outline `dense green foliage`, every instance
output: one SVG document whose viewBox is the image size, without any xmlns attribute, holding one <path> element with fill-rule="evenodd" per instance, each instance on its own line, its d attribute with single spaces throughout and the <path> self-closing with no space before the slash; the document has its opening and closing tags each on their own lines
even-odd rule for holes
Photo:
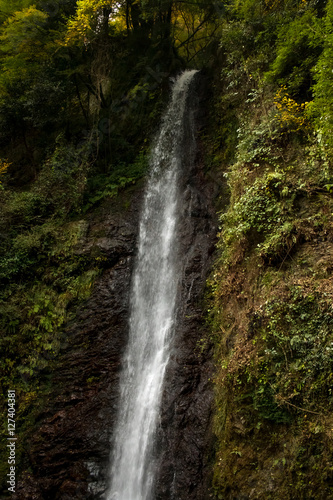
<svg viewBox="0 0 333 500">
<path fill-rule="evenodd" d="M 217 453 L 214 468 L 214 490 L 217 498 L 314 498 L 331 498 L 333 494 L 332 437 L 332 282 L 332 167 L 331 100 L 332 95 L 330 42 L 332 2 L 302 1 L 264 1 L 241 0 L 230 5 L 229 15 L 222 28 L 223 61 L 221 65 L 222 80 L 215 79 L 214 108 L 211 112 L 210 130 L 206 139 L 208 162 L 216 171 L 219 164 L 224 174 L 219 176 L 222 192 L 218 257 L 209 284 L 209 320 L 216 349 L 217 372 L 215 377 L 216 405 L 214 428 L 217 439 Z M 229 126 L 222 122 L 226 116 Z"/>
<path fill-rule="evenodd" d="M 146 174 L 149 143 L 168 95 L 169 78 L 186 67 L 204 68 L 213 85 L 208 118 L 202 137 L 208 174 L 219 182 L 221 221 L 216 263 L 209 284 L 209 320 L 216 349 L 216 402 L 214 426 L 216 441 L 213 494 L 218 498 L 329 498 L 333 495 L 332 434 L 332 287 L 330 273 L 333 268 L 332 231 L 333 145 L 332 0 L 245 0 L 163 1 L 61 0 L 54 1 L 0 0 L 0 331 L 2 392 L 15 387 L 20 404 L 18 420 L 21 448 L 49 386 L 66 338 L 66 326 L 82 302 L 89 297 L 95 280 L 109 263 L 101 253 L 79 253 L 78 249 L 93 213 Z"/>
</svg>

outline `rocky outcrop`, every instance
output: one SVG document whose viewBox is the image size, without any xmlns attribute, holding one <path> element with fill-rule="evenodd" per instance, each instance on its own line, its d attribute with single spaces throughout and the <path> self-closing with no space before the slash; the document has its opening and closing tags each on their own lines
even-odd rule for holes
<svg viewBox="0 0 333 500">
<path fill-rule="evenodd" d="M 77 253 L 95 253 L 104 257 L 111 265 L 97 282 L 90 298 L 82 307 L 73 324 L 68 327 L 60 363 L 54 376 L 48 403 L 39 418 L 39 422 L 28 448 L 30 471 L 23 474 L 17 488 L 16 499 L 43 500 L 62 499 L 98 499 L 105 487 L 110 448 L 110 436 L 116 412 L 119 368 L 121 357 L 127 338 L 128 305 L 131 274 L 138 226 L 138 219 L 142 192 L 140 188 L 132 194 L 129 209 L 125 210 L 121 203 L 106 206 L 103 211 L 89 221 L 89 229 L 77 248 Z"/>
<path fill-rule="evenodd" d="M 214 198 L 214 187 L 205 180 L 198 161 L 187 179 L 184 197 L 184 213 L 181 234 L 181 254 L 184 258 L 182 288 L 180 292 L 180 304 L 171 360 L 168 364 L 157 447 L 161 449 L 159 475 L 156 490 L 156 500 L 203 500 L 209 497 L 210 478 L 209 473 L 209 451 L 212 445 L 210 428 L 213 397 L 212 385 L 210 379 L 213 373 L 212 351 L 204 321 L 204 296 L 206 281 L 211 266 L 216 232 L 216 220 L 212 202 Z"/>
<path fill-rule="evenodd" d="M 183 188 L 183 210 L 179 236 L 180 246 L 179 253 L 182 258 L 182 277 L 176 330 L 173 342 L 173 349 L 167 370 L 162 406 L 160 426 L 156 446 L 156 455 L 159 462 L 159 472 L 155 492 L 156 500 L 204 500 L 210 498 L 210 486 L 211 482 L 209 458 L 212 447 L 211 421 L 213 402 L 213 388 L 210 380 L 213 374 L 212 347 L 207 326 L 204 319 L 205 309 L 204 297 L 207 280 L 212 264 L 217 228 L 217 220 L 214 204 L 217 192 L 217 183 L 212 179 L 208 180 L 204 172 L 204 164 L 200 141 L 197 137 L 197 152 L 191 151 L 191 145 L 184 161 L 182 184 Z M 199 75 L 192 90 L 190 112 L 192 110 L 197 132 L 205 123 L 205 105 L 204 101 L 207 97 L 207 83 L 203 75 Z"/>
<path fill-rule="evenodd" d="M 118 382 L 122 353 L 126 344 L 130 285 L 137 236 L 142 190 L 139 186 L 123 204 L 121 199 L 108 205 L 98 214 L 94 214 L 88 222 L 86 235 L 77 247 L 77 254 L 97 254 L 106 260 L 107 268 L 96 284 L 89 300 L 82 307 L 72 325 L 67 328 L 61 361 L 54 376 L 48 402 L 40 415 L 27 451 L 29 471 L 22 474 L 14 498 L 18 500 L 101 499 L 106 487 L 112 429 L 116 418 L 118 401 Z M 173 342 L 173 351 L 167 371 L 160 423 L 156 443 L 156 457 L 159 467 L 155 493 L 156 500 L 203 500 L 208 498 L 208 453 L 211 438 L 210 425 L 212 402 L 212 389 L 210 382 L 212 371 L 212 354 L 209 342 L 199 343 L 205 335 L 203 300 L 207 275 L 211 264 L 216 232 L 216 223 L 213 206 L 214 187 L 205 180 L 200 150 L 192 167 L 184 170 L 182 182 L 184 197 L 182 220 L 180 231 L 180 253 L 183 259 L 183 275 L 179 297 L 177 328 Z"/>
</svg>

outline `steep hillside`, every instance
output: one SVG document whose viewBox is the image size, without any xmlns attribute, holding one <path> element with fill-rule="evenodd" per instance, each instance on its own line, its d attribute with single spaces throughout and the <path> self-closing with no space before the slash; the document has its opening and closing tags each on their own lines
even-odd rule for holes
<svg viewBox="0 0 333 500">
<path fill-rule="evenodd" d="M 214 490 L 217 498 L 314 499 L 333 498 L 332 421 L 333 314 L 332 307 L 333 231 L 332 205 L 331 90 L 327 67 L 330 50 L 330 18 L 333 4 L 328 3 L 325 18 L 322 2 L 289 3 L 267 2 L 263 10 L 253 2 L 239 2 L 238 16 L 224 27 L 222 40 L 222 78 L 216 81 L 211 130 L 207 138 L 210 165 L 224 173 L 218 177 L 221 186 L 220 225 L 217 260 L 209 282 L 208 315 L 216 348 L 216 403 L 214 429 L 217 439 L 217 452 L 214 468 Z"/>
</svg>

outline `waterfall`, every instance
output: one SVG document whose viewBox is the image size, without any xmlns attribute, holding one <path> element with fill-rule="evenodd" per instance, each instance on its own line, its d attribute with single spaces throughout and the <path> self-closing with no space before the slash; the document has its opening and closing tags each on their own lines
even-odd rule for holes
<svg viewBox="0 0 333 500">
<path fill-rule="evenodd" d="M 186 124 L 190 119 L 186 104 L 190 83 L 196 71 L 185 71 L 174 83 L 171 101 L 162 121 L 161 128 L 153 147 L 150 159 L 150 175 L 146 190 L 140 223 L 138 253 L 133 279 L 131 295 L 131 307 L 128 344 L 124 356 L 120 384 L 120 398 L 118 419 L 112 444 L 113 449 L 111 457 L 110 485 L 105 500 L 151 500 L 153 495 L 154 477 L 154 439 L 158 423 L 164 376 L 170 353 L 170 348 L 177 310 L 177 298 L 180 282 L 181 268 L 179 263 L 177 233 L 180 215 L 180 178 L 184 155 L 184 144 L 186 137 Z"/>
</svg>

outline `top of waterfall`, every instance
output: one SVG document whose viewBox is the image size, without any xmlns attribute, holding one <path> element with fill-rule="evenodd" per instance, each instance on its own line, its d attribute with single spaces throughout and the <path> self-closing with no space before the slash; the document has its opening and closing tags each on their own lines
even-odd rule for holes
<svg viewBox="0 0 333 500">
<path fill-rule="evenodd" d="M 190 83 L 193 77 L 199 70 L 186 70 L 178 76 L 175 80 L 172 89 L 172 97 L 169 109 L 170 111 L 174 105 L 175 105 L 179 98 L 182 99 L 182 95 L 187 93 L 189 89 Z"/>
<path fill-rule="evenodd" d="M 173 79 L 174 85 L 175 87 L 179 87 L 179 90 L 182 90 L 187 87 L 188 83 L 192 78 L 199 70 L 186 70 L 177 77 Z"/>
<path fill-rule="evenodd" d="M 151 176 L 158 175 L 161 170 L 168 169 L 175 163 L 181 165 L 183 157 L 180 147 L 186 130 L 184 123 L 185 115 L 187 121 L 192 119 L 185 111 L 192 80 L 198 70 L 184 70 L 175 80 L 171 90 L 171 99 L 167 108 L 162 118 L 162 122 L 159 132 L 154 141 L 154 145 L 151 152 L 150 158 L 151 172 Z"/>
</svg>

